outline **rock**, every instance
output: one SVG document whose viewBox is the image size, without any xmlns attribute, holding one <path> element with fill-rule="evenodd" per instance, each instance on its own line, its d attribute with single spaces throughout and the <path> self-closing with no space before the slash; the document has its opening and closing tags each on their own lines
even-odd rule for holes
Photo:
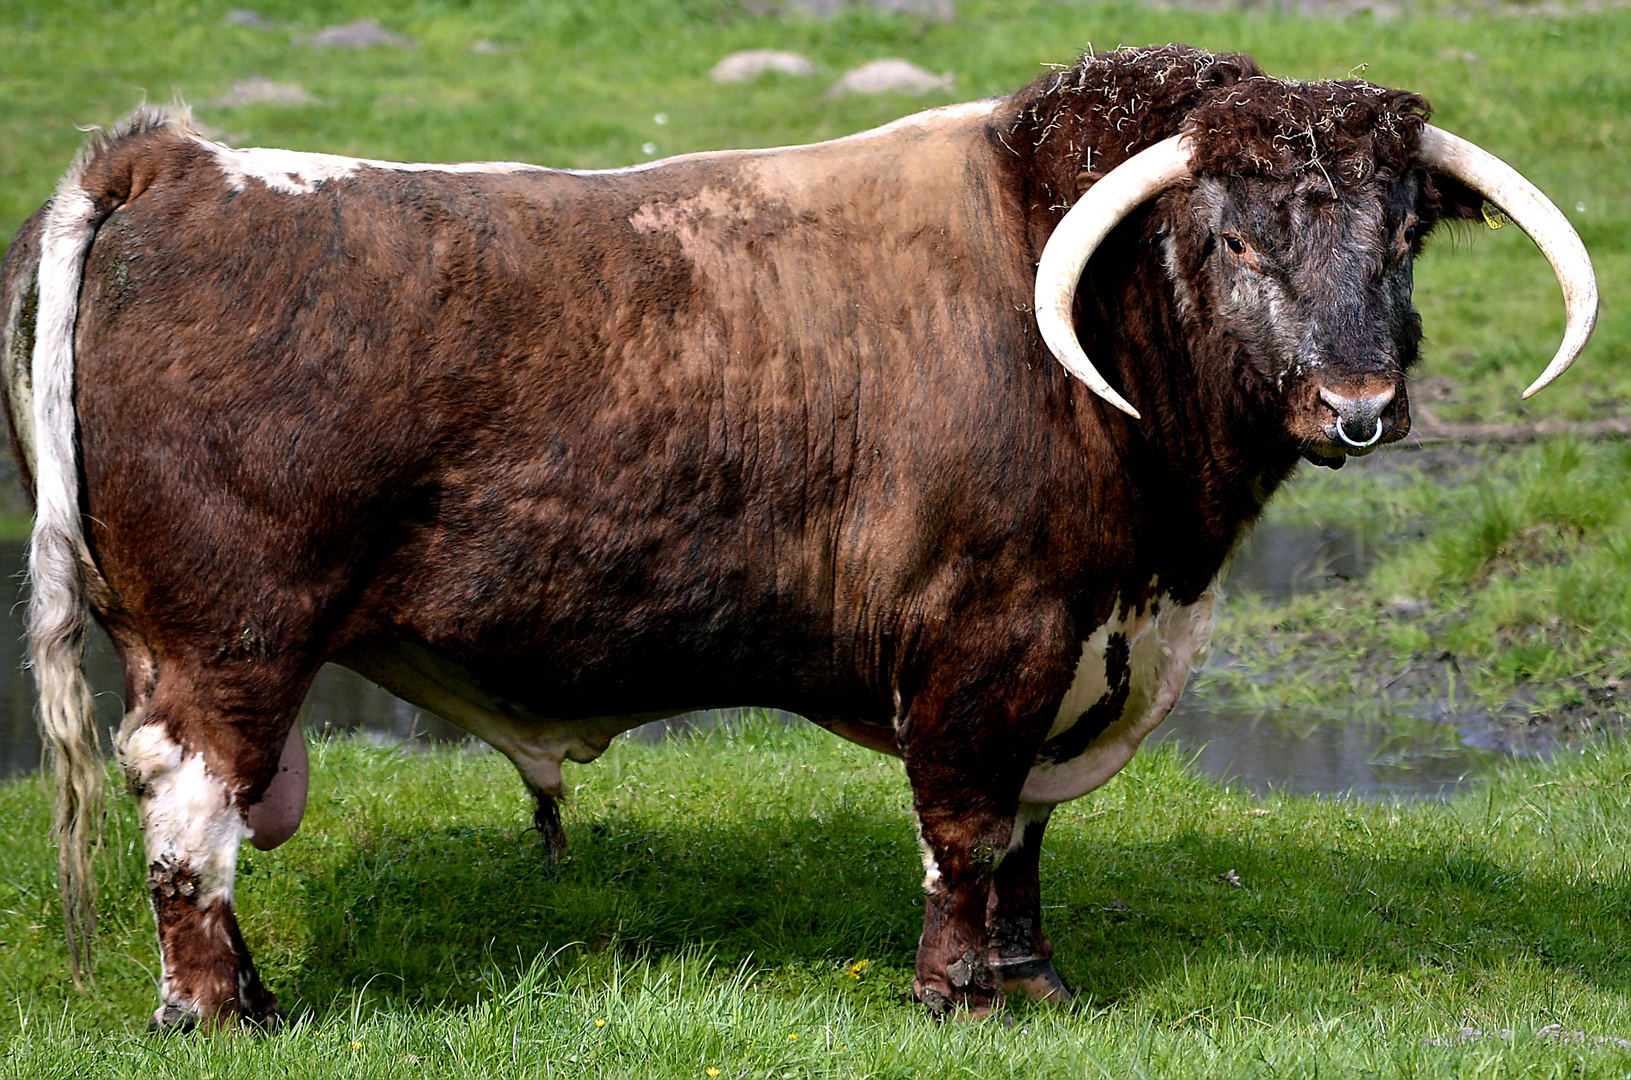
<svg viewBox="0 0 1631 1080">
<path fill-rule="evenodd" d="M 952 20 L 955 14 L 953 0 L 870 0 L 868 5 L 872 10 L 885 13 L 917 15 L 944 21 Z"/>
<path fill-rule="evenodd" d="M 468 50 L 474 54 L 488 55 L 499 54 L 502 50 L 500 46 L 488 39 L 483 38 L 473 41 Z"/>
<path fill-rule="evenodd" d="M 723 84 L 750 82 L 769 72 L 801 77 L 812 75 L 816 67 L 808 58 L 796 53 L 773 50 L 745 50 L 727 55 L 712 68 L 710 76 L 714 82 Z"/>
<path fill-rule="evenodd" d="M 319 104 L 318 100 L 296 84 L 276 83 L 258 76 L 233 83 L 229 92 L 221 97 L 200 103 L 207 107 L 222 108 L 234 108 L 252 104 L 296 105 Z"/>
<path fill-rule="evenodd" d="M 361 49 L 384 45 L 402 48 L 414 47 L 415 42 L 411 39 L 385 31 L 373 19 L 361 19 L 345 25 L 326 28 L 309 37 L 305 43 L 314 48 L 338 48 Z"/>
<path fill-rule="evenodd" d="M 954 0 L 750 0 L 745 6 L 753 14 L 782 14 L 795 13 L 817 18 L 831 18 L 845 11 L 860 8 L 882 13 L 913 15 L 949 22 L 955 15 Z"/>
<path fill-rule="evenodd" d="M 263 16 L 253 10 L 243 9 L 233 9 L 224 17 L 224 24 L 261 29 L 267 28 L 270 24 Z"/>
<path fill-rule="evenodd" d="M 935 91 L 950 91 L 955 78 L 950 74 L 936 75 L 903 59 L 884 59 L 871 62 L 848 72 L 829 90 L 829 96 L 834 97 L 852 93 L 869 94 L 898 93 L 919 96 Z"/>
</svg>

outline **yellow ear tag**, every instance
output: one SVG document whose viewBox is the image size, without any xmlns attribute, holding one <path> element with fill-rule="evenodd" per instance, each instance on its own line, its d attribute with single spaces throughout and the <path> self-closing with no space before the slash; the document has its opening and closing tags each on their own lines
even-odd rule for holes
<svg viewBox="0 0 1631 1080">
<path fill-rule="evenodd" d="M 1482 216 L 1487 226 L 1494 231 L 1513 224 L 1513 220 L 1492 203 L 1485 200 L 1481 208 Z"/>
</svg>

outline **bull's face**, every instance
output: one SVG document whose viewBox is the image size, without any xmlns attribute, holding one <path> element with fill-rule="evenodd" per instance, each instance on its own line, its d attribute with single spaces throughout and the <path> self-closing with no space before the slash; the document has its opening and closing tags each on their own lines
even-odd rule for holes
<svg viewBox="0 0 1631 1080">
<path fill-rule="evenodd" d="M 1235 380 L 1262 420 L 1283 423 L 1286 435 L 1306 459 L 1331 466 L 1405 436 L 1410 426 L 1405 374 L 1417 358 L 1422 324 L 1412 304 L 1412 262 L 1433 219 L 1424 197 L 1425 177 L 1417 176 L 1340 191 L 1318 174 L 1296 183 L 1248 178 L 1199 178 L 1189 194 L 1188 235 L 1173 238 L 1190 249 L 1191 259 L 1167 260 L 1176 295 L 1199 290 L 1191 303 L 1209 336 L 1230 346 L 1205 350 L 1210 358 L 1244 370 L 1210 374 Z"/>
<path fill-rule="evenodd" d="M 1194 168 L 1199 153 L 1184 134 L 1148 147 L 1098 179 L 1056 226 L 1040 257 L 1036 280 L 1036 317 L 1043 339 L 1064 367 L 1110 404 L 1142 422 L 1136 407 L 1102 376 L 1080 345 L 1073 320 L 1075 291 L 1082 269 L 1110 230 L 1146 201 L 1166 193 L 1154 218 L 1169 286 L 1190 333 L 1205 338 L 1204 347 L 1189 350 L 1201 381 L 1232 398 L 1237 387 L 1251 424 L 1315 462 L 1337 467 L 1350 456 L 1406 436 L 1410 422 L 1404 377 L 1417 358 L 1422 326 L 1411 302 L 1413 260 L 1438 216 L 1473 216 L 1488 198 L 1536 241 L 1560 279 L 1568 314 L 1562 346 L 1524 396 L 1537 392 L 1569 367 L 1589 338 L 1597 315 L 1597 289 L 1589 257 L 1567 218 L 1521 175 L 1477 146 L 1422 123 L 1414 158 L 1395 154 L 1396 167 L 1384 170 L 1371 161 L 1335 180 L 1317 159 L 1283 177 Z"/>
</svg>

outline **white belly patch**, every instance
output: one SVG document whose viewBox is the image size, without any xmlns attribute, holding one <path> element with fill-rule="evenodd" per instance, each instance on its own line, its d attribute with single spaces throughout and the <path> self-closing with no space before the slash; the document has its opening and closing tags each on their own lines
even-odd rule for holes
<svg viewBox="0 0 1631 1080">
<path fill-rule="evenodd" d="M 1052 804 L 1076 798 L 1099 787 L 1125 766 L 1146 736 L 1157 727 L 1180 697 L 1190 671 L 1204 656 L 1212 632 L 1215 588 L 1210 588 L 1193 604 L 1177 606 L 1166 600 L 1155 600 L 1146 611 L 1127 617 L 1118 610 L 1084 642 L 1076 674 L 1021 793 L 1023 802 Z"/>
</svg>

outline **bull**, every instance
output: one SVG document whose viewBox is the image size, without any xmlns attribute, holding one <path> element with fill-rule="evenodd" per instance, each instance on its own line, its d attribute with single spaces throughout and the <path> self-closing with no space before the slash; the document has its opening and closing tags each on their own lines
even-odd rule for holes
<svg viewBox="0 0 1631 1080">
<path fill-rule="evenodd" d="M 1430 125 L 1422 97 L 1356 80 L 1304 83 L 1267 78 L 1252 59 L 1173 46 L 1089 56 L 1006 97 L 932 110 L 820 145 L 688 155 L 631 168 L 586 172 L 508 163 L 414 165 L 218 145 L 190 129 L 185 112 L 144 110 L 90 143 L 46 205 L 21 228 L 0 269 L 6 411 L 24 479 L 36 499 L 28 631 L 56 784 L 65 923 L 77 974 L 94 931 L 93 845 L 103 776 L 80 657 L 89 612 L 107 629 L 123 662 L 127 710 L 115 751 L 139 810 L 164 968 L 157 1027 L 277 1021 L 231 907 L 240 842 L 275 847 L 299 825 L 307 765 L 296 712 L 319 667 L 337 662 L 508 754 L 536 799 L 536 823 L 559 845 L 562 760 L 591 761 L 630 726 L 692 709 L 745 704 L 783 708 L 904 761 L 923 852 L 926 902 L 913 991 L 936 1014 L 1000 1009 L 1006 993 L 1065 1001 L 1041 917 L 1037 856 L 1051 809 L 1115 775 L 1177 699 L 1212 630 L 1214 583 L 1231 549 L 1301 460 L 1333 467 L 1408 433 L 1407 375 L 1420 350 L 1411 265 L 1434 226 L 1497 205 L 1537 242 L 1561 280 L 1569 312 L 1563 345 L 1530 394 L 1565 370 L 1588 340 L 1598 306 L 1589 257 L 1565 218 L 1527 180 L 1482 150 Z"/>
</svg>

